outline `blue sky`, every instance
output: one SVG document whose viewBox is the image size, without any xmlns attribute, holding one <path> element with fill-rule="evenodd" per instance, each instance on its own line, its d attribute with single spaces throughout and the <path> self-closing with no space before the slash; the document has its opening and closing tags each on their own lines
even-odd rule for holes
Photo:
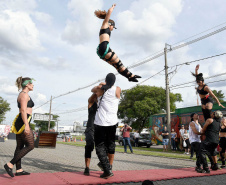
<svg viewBox="0 0 226 185">
<path fill-rule="evenodd" d="M 0 84 L 0 95 L 10 103 L 11 110 L 6 116 L 5 124 L 10 124 L 17 113 L 16 100 L 18 92 L 14 84 L 17 77 L 22 76 L 36 78 L 34 90 L 30 95 L 35 102 L 36 107 L 48 101 L 51 96 L 56 96 L 90 84 L 104 78 L 108 72 L 116 73 L 115 69 L 98 58 L 95 51 L 99 41 L 99 30 L 102 22 L 94 16 L 95 9 L 108 10 L 113 3 L 117 4 L 111 18 L 115 20 L 117 29 L 112 32 L 110 46 L 117 54 L 125 66 L 130 66 L 159 51 L 163 51 L 166 42 L 171 45 L 185 39 L 226 22 L 226 10 L 225 1 L 221 0 L 216 1 L 192 0 L 122 0 L 107 0 L 16 0 L 1 0 L 0 5 Z M 225 53 L 226 31 L 220 33 L 198 42 L 168 53 L 168 62 L 170 66 L 213 55 Z M 86 106 L 88 98 L 91 94 L 90 89 L 88 88 L 53 100 L 53 113 L 56 114 Z M 225 55 L 200 62 L 200 71 L 206 77 L 226 72 Z M 144 80 L 164 68 L 164 56 L 137 67 L 130 70 L 143 77 L 140 81 Z M 170 80 L 170 86 L 194 80 L 189 72 L 195 69 L 196 63 L 186 66 L 182 66 Z M 172 90 L 173 93 L 182 93 L 183 103 L 177 103 L 177 107 L 196 106 L 197 99 L 193 85 L 192 87 Z M 60 125 L 72 125 L 74 121 L 82 121 L 87 120 L 87 110 L 66 114 L 60 114 Z M 163 73 L 143 83 L 147 85 L 165 87 L 164 74 Z M 123 89 L 132 88 L 136 84 L 129 82 L 124 77 L 117 75 L 117 85 Z M 225 82 L 210 83 L 211 89 L 226 91 Z M 34 111 L 34 113 L 43 113 L 48 112 L 49 106 L 48 104 Z M 222 76 L 208 80 L 210 81 L 226 79 Z"/>
</svg>

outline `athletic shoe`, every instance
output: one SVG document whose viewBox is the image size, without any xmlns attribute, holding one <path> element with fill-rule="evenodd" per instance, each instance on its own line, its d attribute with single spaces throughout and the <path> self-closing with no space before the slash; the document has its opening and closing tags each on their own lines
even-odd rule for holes
<svg viewBox="0 0 226 185">
<path fill-rule="evenodd" d="M 30 173 L 25 171 L 21 171 L 23 172 L 19 172 L 15 173 L 15 176 L 30 175 Z"/>
<path fill-rule="evenodd" d="M 199 173 L 205 173 L 205 169 L 204 171 L 201 167 L 196 167 L 195 170 L 196 171 Z"/>
<path fill-rule="evenodd" d="M 89 168 L 87 166 L 84 171 L 84 175 L 90 176 L 88 175 L 90 175 L 89 170 Z"/>
<path fill-rule="evenodd" d="M 205 172 L 206 173 L 210 173 L 210 171 L 208 167 L 203 169 Z"/>
<path fill-rule="evenodd" d="M 221 168 L 225 168 L 225 165 L 221 165 Z"/>
<path fill-rule="evenodd" d="M 217 163 L 212 166 L 212 170 L 216 171 L 216 170 L 220 169 L 219 168 Z"/>
<path fill-rule="evenodd" d="M 9 176 L 10 175 L 12 177 L 14 177 L 13 170 L 14 169 L 10 168 L 6 163 L 4 166 L 5 169 Z"/>
<path fill-rule="evenodd" d="M 100 178 L 102 178 L 107 179 L 115 175 L 111 172 L 111 171 L 110 169 L 108 173 L 106 172 L 104 172 L 101 176 L 100 174 Z"/>
</svg>

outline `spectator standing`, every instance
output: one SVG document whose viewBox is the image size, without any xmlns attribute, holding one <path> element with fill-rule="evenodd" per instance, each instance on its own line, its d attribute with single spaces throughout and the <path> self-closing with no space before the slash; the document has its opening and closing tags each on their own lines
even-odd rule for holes
<svg viewBox="0 0 226 185">
<path fill-rule="evenodd" d="M 201 167 L 200 154 L 201 139 L 200 138 L 201 128 L 202 130 L 201 126 L 198 121 L 199 117 L 197 113 L 192 113 L 190 117 L 191 117 L 191 122 L 189 124 L 189 141 L 191 145 L 191 149 L 192 147 L 195 153 L 196 151 L 196 171 L 202 171 Z M 191 153 L 192 157 L 193 157 L 192 151 Z"/>
<path fill-rule="evenodd" d="M 175 140 L 177 136 L 177 134 L 173 128 L 171 131 L 171 142 L 173 149 L 173 151 L 176 151 L 176 144 Z"/>
<path fill-rule="evenodd" d="M 140 137 L 139 131 L 137 130 L 134 134 L 135 143 L 135 147 L 138 147 L 138 141 Z"/>
<path fill-rule="evenodd" d="M 185 131 L 183 135 L 183 146 L 185 149 L 185 153 L 183 154 L 189 154 L 189 144 L 190 146 L 189 139 L 189 135 L 186 129 L 185 130 Z M 184 146 L 184 141 L 186 144 L 186 146 Z"/>
<path fill-rule="evenodd" d="M 123 139 L 124 149 L 124 153 L 127 153 L 127 142 L 128 144 L 128 145 L 130 149 L 131 153 L 133 153 L 133 151 L 130 140 L 130 131 L 132 130 L 132 126 L 131 128 L 128 124 L 125 123 L 125 124 L 121 130 L 123 133 Z"/>
<path fill-rule="evenodd" d="M 182 152 L 183 149 L 183 136 L 185 131 L 184 126 L 185 125 L 182 125 L 180 131 L 179 129 L 180 141 L 180 148 Z"/>
<path fill-rule="evenodd" d="M 166 126 L 164 126 L 164 130 L 162 131 L 163 143 L 163 152 L 166 151 L 167 151 L 167 147 L 169 140 L 169 133 Z"/>
</svg>

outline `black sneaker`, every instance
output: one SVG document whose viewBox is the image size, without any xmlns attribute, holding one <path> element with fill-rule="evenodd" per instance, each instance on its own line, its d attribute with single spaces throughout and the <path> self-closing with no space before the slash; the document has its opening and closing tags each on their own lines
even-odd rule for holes
<svg viewBox="0 0 226 185">
<path fill-rule="evenodd" d="M 219 169 L 218 164 L 217 163 L 213 165 L 211 169 L 215 171 Z"/>
<path fill-rule="evenodd" d="M 84 171 L 84 175 L 90 176 L 88 175 L 90 175 L 89 170 L 89 168 L 87 166 Z"/>
<path fill-rule="evenodd" d="M 225 168 L 225 165 L 221 165 L 221 168 Z"/>
<path fill-rule="evenodd" d="M 205 173 L 205 169 L 204 171 L 201 167 L 196 167 L 195 170 L 196 171 L 199 173 Z"/>
<path fill-rule="evenodd" d="M 101 176 L 100 174 L 100 178 L 108 179 L 109 178 L 115 175 L 110 171 L 107 173 L 108 172 L 104 172 Z"/>
<path fill-rule="evenodd" d="M 205 172 L 206 173 L 210 173 L 210 171 L 208 167 L 203 169 Z"/>
</svg>

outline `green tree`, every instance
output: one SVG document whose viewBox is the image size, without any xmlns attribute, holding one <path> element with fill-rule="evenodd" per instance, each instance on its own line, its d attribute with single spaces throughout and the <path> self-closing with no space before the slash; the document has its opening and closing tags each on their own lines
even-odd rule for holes
<svg viewBox="0 0 226 185">
<path fill-rule="evenodd" d="M 122 91 L 120 103 L 119 105 L 118 116 L 124 123 L 128 123 L 130 125 L 135 129 L 139 129 L 139 132 L 144 128 L 148 126 L 149 119 L 150 115 L 165 112 L 166 106 L 166 100 L 165 89 L 161 88 L 162 87 L 148 86 L 145 85 L 141 86 L 137 86 L 131 89 Z M 176 107 L 175 102 L 180 101 L 178 102 L 182 101 L 182 99 L 181 94 L 176 94 L 170 93 L 170 110 L 173 111 L 177 108 Z"/>
<path fill-rule="evenodd" d="M 36 126 L 40 128 L 38 129 L 41 131 L 48 131 L 48 121 L 35 120 L 34 123 L 36 123 Z M 56 115 L 53 115 L 53 120 L 56 120 L 56 121 L 50 121 L 50 129 L 55 127 L 56 123 L 55 122 L 58 120 L 56 119 L 60 116 Z M 47 115 L 49 115 L 49 113 L 44 113 Z"/>
<path fill-rule="evenodd" d="M 222 90 L 216 91 L 218 90 L 212 90 L 212 91 L 214 94 L 222 104 L 223 101 L 224 103 L 224 99 L 225 97 L 223 92 L 222 94 Z M 216 103 L 217 103 L 215 99 L 213 97 L 213 102 Z"/>
<path fill-rule="evenodd" d="M 31 123 L 30 124 L 31 131 L 32 129 L 34 132 L 35 128 L 35 124 Z"/>
<path fill-rule="evenodd" d="M 5 116 L 6 112 L 11 110 L 10 105 L 8 102 L 1 97 L 0 98 L 0 124 L 3 123 L 1 122 L 5 120 Z"/>
</svg>

